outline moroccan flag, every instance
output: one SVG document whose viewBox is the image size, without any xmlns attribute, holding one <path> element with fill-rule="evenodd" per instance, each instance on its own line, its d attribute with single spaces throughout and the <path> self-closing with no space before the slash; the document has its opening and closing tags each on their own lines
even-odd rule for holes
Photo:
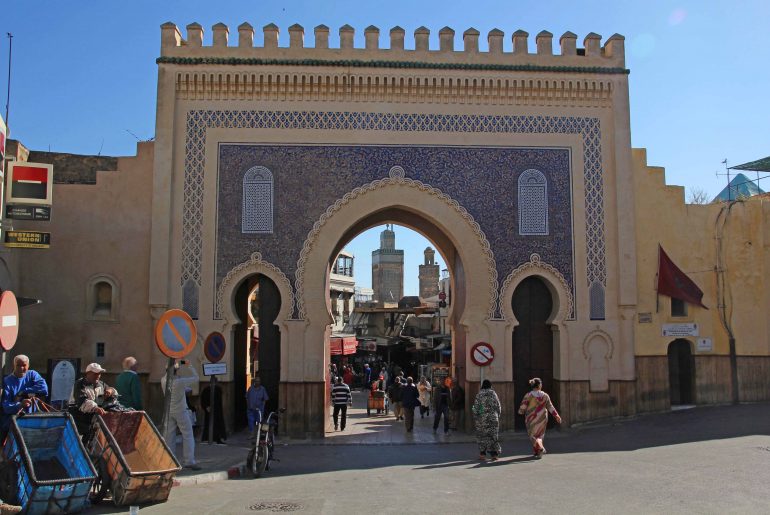
<svg viewBox="0 0 770 515">
<path fill-rule="evenodd" d="M 687 302 L 708 309 L 702 302 L 703 292 L 684 272 L 679 269 L 659 245 L 659 262 L 657 282 L 657 292 L 661 294 Z"/>
<path fill-rule="evenodd" d="M 43 167 L 19 165 L 15 165 L 13 172 L 11 190 L 12 197 L 16 199 L 31 199 L 44 200 L 47 198 L 48 178 L 48 169 Z"/>
</svg>

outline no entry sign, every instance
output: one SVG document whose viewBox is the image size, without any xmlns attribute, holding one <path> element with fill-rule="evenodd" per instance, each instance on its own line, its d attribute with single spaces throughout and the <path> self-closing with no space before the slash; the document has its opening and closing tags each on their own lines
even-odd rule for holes
<svg viewBox="0 0 770 515">
<path fill-rule="evenodd" d="M 226 342 L 224 336 L 218 332 L 211 332 L 206 339 L 204 345 L 204 354 L 209 361 L 213 363 L 217 363 L 224 357 L 226 346 Z"/>
<path fill-rule="evenodd" d="M 178 309 L 172 309 L 165 312 L 159 319 L 155 329 L 155 338 L 156 344 L 161 352 L 170 358 L 182 358 L 191 352 L 196 344 L 197 334 L 197 330 L 195 325 L 191 318 L 185 311 Z"/>
<path fill-rule="evenodd" d="M 15 294 L 10 291 L 4 291 L 0 296 L 0 345 L 4 351 L 10 350 L 15 344 L 17 339 L 19 326 L 19 315 L 18 306 Z"/>
<path fill-rule="evenodd" d="M 494 359 L 494 350 L 491 344 L 484 342 L 480 342 L 473 345 L 470 352 L 470 356 L 473 363 L 481 367 L 490 365 Z"/>
</svg>

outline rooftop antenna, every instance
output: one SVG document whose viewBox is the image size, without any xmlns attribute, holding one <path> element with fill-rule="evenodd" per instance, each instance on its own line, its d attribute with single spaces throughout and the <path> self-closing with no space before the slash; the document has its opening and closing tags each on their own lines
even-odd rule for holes
<svg viewBox="0 0 770 515">
<path fill-rule="evenodd" d="M 727 181 L 728 201 L 732 201 L 732 189 L 730 186 L 730 169 L 727 164 L 728 164 L 728 161 L 726 157 L 721 163 L 725 166 L 726 171 L 727 172 L 723 174 L 718 172 L 719 171 L 715 172 L 717 176 L 724 175 L 726 175 L 727 179 Z"/>
</svg>

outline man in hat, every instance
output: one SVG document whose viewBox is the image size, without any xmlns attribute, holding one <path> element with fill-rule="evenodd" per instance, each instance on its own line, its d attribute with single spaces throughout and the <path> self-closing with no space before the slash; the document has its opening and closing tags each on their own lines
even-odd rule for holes
<svg viewBox="0 0 770 515">
<path fill-rule="evenodd" d="M 97 363 L 91 363 L 86 368 L 85 375 L 74 383 L 73 394 L 75 401 L 75 409 L 73 414 L 80 434 L 85 436 L 89 427 L 94 414 L 104 415 L 108 411 L 119 410 L 123 409 L 117 401 L 118 393 L 114 388 L 110 387 L 101 380 L 101 374 L 106 371 Z"/>
</svg>

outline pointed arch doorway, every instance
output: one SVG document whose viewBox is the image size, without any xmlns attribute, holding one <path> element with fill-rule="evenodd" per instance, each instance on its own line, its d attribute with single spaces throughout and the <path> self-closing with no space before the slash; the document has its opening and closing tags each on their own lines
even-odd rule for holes
<svg viewBox="0 0 770 515">
<path fill-rule="evenodd" d="M 513 348 L 514 396 L 515 404 L 514 409 L 518 410 L 518 404 L 529 389 L 528 380 L 538 376 L 543 382 L 543 390 L 549 393 L 556 404 L 553 366 L 554 358 L 553 333 L 548 321 L 551 317 L 553 310 L 553 299 L 550 291 L 542 279 L 536 276 L 529 276 L 522 280 L 515 290 L 512 297 L 512 309 L 518 323 L 513 332 Z M 514 422 L 515 429 L 525 429 L 524 417 L 517 413 Z"/>
<path fill-rule="evenodd" d="M 236 290 L 235 299 L 236 314 L 240 322 L 233 326 L 234 355 L 233 360 L 233 374 L 235 393 L 233 400 L 234 420 L 234 428 L 238 429 L 246 426 L 246 407 L 245 394 L 254 376 L 259 375 L 268 393 L 270 399 L 266 406 L 268 412 L 278 408 L 281 358 L 281 332 L 279 326 L 275 324 L 281 309 L 281 296 L 277 284 L 264 274 L 253 274 L 242 281 Z"/>
</svg>

